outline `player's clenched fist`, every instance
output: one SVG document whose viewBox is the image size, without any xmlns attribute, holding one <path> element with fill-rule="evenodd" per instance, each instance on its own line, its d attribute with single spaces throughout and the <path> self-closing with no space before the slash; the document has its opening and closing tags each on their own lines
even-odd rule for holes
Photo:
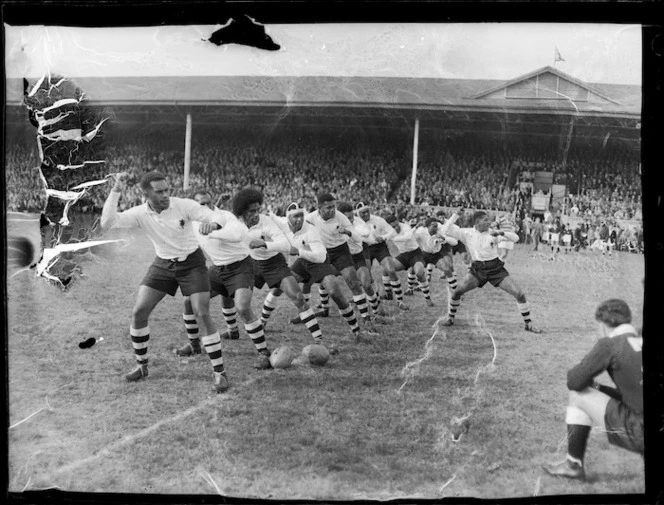
<svg viewBox="0 0 664 505">
<path fill-rule="evenodd" d="M 121 192 L 125 189 L 128 178 L 128 173 L 126 172 L 120 172 L 116 174 L 115 175 L 115 183 L 112 191 Z"/>
</svg>

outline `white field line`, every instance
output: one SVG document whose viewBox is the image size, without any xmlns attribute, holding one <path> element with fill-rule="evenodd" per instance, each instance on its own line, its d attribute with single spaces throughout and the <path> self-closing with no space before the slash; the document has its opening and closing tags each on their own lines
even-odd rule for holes
<svg viewBox="0 0 664 505">
<path fill-rule="evenodd" d="M 75 461 L 55 471 L 55 475 L 71 471 L 83 466 L 87 465 L 101 458 L 109 455 L 113 452 L 126 446 L 158 430 L 162 427 L 169 424 L 182 421 L 183 419 L 196 413 L 208 407 L 219 403 L 220 400 L 227 399 L 229 395 L 216 395 L 203 401 L 196 405 L 169 418 L 163 419 L 152 425 L 134 434 L 128 435 L 117 441 L 108 445 L 100 450 L 95 454 L 82 460 Z M 235 387 L 246 386 L 255 381 L 255 377 L 250 379 Z"/>
</svg>

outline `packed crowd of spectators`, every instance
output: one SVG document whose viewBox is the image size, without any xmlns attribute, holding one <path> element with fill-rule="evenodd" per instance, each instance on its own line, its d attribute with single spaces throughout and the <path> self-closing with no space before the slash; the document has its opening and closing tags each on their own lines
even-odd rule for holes
<svg viewBox="0 0 664 505">
<path fill-rule="evenodd" d="M 175 196 L 187 197 L 194 189 L 210 189 L 222 207 L 228 207 L 229 200 L 238 188 L 254 185 L 264 193 L 266 209 L 276 212 L 295 200 L 310 208 L 315 207 L 315 195 L 321 191 L 333 192 L 341 200 L 366 202 L 378 209 L 390 208 L 394 212 L 410 215 L 410 194 L 411 150 L 407 143 L 390 138 L 368 140 L 349 134 L 342 137 L 318 132 L 291 134 L 282 129 L 269 132 L 233 131 L 195 131 L 192 144 L 189 189 L 183 190 L 184 131 L 112 132 L 105 142 L 106 173 L 126 171 L 130 173 L 129 186 L 120 202 L 121 210 L 140 204 L 142 196 L 137 184 L 143 172 L 158 170 L 167 175 Z M 416 206 L 421 207 L 462 207 L 513 213 L 514 219 L 525 230 L 524 219 L 532 214 L 530 189 L 519 189 L 521 166 L 536 164 L 539 170 L 554 171 L 554 182 L 568 185 L 569 193 L 566 199 L 555 203 L 549 208 L 554 218 L 581 218 L 591 227 L 601 226 L 602 221 L 613 227 L 619 220 L 641 220 L 641 191 L 638 161 L 631 152 L 571 150 L 564 165 L 557 158 L 557 148 L 535 144 L 511 144 L 507 147 L 499 143 L 462 136 L 438 143 L 424 142 L 420 151 L 416 190 Z M 7 210 L 36 212 L 44 209 L 45 201 L 35 140 L 24 136 L 10 142 L 6 151 Z M 109 190 L 107 183 L 89 189 L 76 204 L 77 211 L 99 213 Z"/>
</svg>

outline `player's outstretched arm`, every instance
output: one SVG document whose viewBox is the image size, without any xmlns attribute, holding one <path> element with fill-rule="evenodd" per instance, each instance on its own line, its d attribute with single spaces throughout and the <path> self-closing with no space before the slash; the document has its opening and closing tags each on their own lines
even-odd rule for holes
<svg viewBox="0 0 664 505">
<path fill-rule="evenodd" d="M 127 172 L 121 172 L 115 175 L 115 183 L 104 204 L 100 222 L 102 229 L 109 229 L 118 226 L 119 220 L 119 215 L 117 211 L 117 206 L 122 192 L 126 188 L 126 184 L 128 176 Z"/>
</svg>

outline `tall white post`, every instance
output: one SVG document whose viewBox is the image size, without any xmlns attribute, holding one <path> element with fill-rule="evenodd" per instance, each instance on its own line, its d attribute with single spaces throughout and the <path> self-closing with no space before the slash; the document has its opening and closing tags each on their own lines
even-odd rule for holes
<svg viewBox="0 0 664 505">
<path fill-rule="evenodd" d="M 191 161 L 191 141 L 192 119 L 191 113 L 187 113 L 186 122 L 185 144 L 184 161 L 183 189 L 185 190 L 189 189 L 190 159 Z"/>
<path fill-rule="evenodd" d="M 416 187 L 417 169 L 418 155 L 419 133 L 419 120 L 420 119 L 416 118 L 415 123 L 414 133 L 413 148 L 413 162 L 412 166 L 411 187 L 410 204 L 413 205 L 415 204 Z"/>
</svg>

